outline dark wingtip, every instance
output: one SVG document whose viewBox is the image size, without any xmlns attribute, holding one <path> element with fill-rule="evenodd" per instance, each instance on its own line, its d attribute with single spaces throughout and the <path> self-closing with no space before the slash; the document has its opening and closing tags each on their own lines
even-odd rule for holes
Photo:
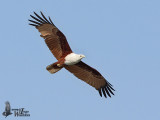
<svg viewBox="0 0 160 120">
<path fill-rule="evenodd" d="M 106 81 L 110 86 L 114 86 L 112 84 L 107 81 Z"/>
<path fill-rule="evenodd" d="M 45 24 L 50 24 L 54 26 L 55 26 L 52 21 L 50 17 L 47 17 L 50 19 L 47 19 L 44 15 L 42 11 L 40 11 L 41 16 L 37 14 L 37 13 L 33 11 L 33 12 L 35 16 L 31 15 L 30 16 L 32 19 L 33 17 L 33 20 L 29 20 L 30 22 L 36 24 L 33 26 L 38 25 L 36 26 L 40 25 Z M 34 20 L 36 21 L 33 21 Z"/>
<path fill-rule="evenodd" d="M 103 96 L 104 94 L 105 98 L 107 98 L 104 88 L 102 88 Z"/>
<path fill-rule="evenodd" d="M 112 87 L 114 86 L 109 86 L 109 88 L 113 90 L 114 91 L 116 90 Z"/>
<path fill-rule="evenodd" d="M 111 96 L 106 87 L 104 88 L 108 96 L 111 97 Z"/>
<path fill-rule="evenodd" d="M 102 93 L 100 88 L 99 90 L 98 90 L 101 97 L 102 97 Z"/>
<path fill-rule="evenodd" d="M 42 16 L 48 24 L 51 24 L 44 15 L 41 11 L 40 12 Z"/>
<path fill-rule="evenodd" d="M 41 23 L 31 20 L 29 20 L 30 22 L 38 25 L 41 25 Z"/>
<path fill-rule="evenodd" d="M 114 94 L 109 86 L 107 86 L 108 91 L 113 95 L 114 95 Z"/>
<path fill-rule="evenodd" d="M 42 25 L 42 24 L 51 24 L 54 25 L 53 22 L 51 21 L 51 19 L 47 20 L 46 17 L 43 15 L 43 13 L 40 11 L 41 16 L 37 14 L 36 12 L 33 11 L 34 15 L 30 15 L 31 18 L 33 18 L 33 20 L 29 20 L 31 23 L 33 23 L 38 26 L 38 25 Z M 34 21 L 33 21 L 34 20 Z"/>
<path fill-rule="evenodd" d="M 33 12 L 36 16 L 37 13 L 34 11 Z"/>
<path fill-rule="evenodd" d="M 37 27 L 37 25 L 29 23 L 29 25 Z"/>
<path fill-rule="evenodd" d="M 54 25 L 50 17 L 49 16 L 49 20 L 52 25 Z"/>
<path fill-rule="evenodd" d="M 104 96 L 106 99 L 108 95 L 111 99 L 111 94 L 114 95 L 113 91 L 115 91 L 112 87 L 110 83 L 109 85 L 107 81 L 106 85 L 98 89 L 100 95 L 102 98 L 102 92 Z"/>
</svg>

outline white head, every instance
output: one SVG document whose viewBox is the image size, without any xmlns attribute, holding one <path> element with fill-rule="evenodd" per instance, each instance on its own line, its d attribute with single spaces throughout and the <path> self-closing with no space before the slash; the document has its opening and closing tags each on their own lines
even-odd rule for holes
<svg viewBox="0 0 160 120">
<path fill-rule="evenodd" d="M 86 57 L 82 54 L 81 54 L 79 55 L 81 59 Z"/>
<path fill-rule="evenodd" d="M 81 59 L 85 57 L 84 55 L 80 54 L 71 53 L 69 54 L 65 57 L 65 64 L 68 65 L 73 65 L 81 61 Z"/>
</svg>

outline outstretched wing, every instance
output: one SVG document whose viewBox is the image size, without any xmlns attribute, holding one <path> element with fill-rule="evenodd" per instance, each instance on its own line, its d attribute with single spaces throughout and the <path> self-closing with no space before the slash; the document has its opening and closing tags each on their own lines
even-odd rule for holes
<svg viewBox="0 0 160 120">
<path fill-rule="evenodd" d="M 8 101 L 4 103 L 6 104 L 5 109 L 6 112 L 10 112 L 11 110 L 10 103 Z"/>
<path fill-rule="evenodd" d="M 59 59 L 63 56 L 66 56 L 67 54 L 72 53 L 72 51 L 66 39 L 66 38 L 62 32 L 55 26 L 49 16 L 49 20 L 44 16 L 42 12 L 41 13 L 42 17 L 38 15 L 38 14 L 34 12 L 35 16 L 29 15 L 35 20 L 28 20 L 31 22 L 30 25 L 35 26 L 41 34 L 41 38 L 42 37 L 44 38 L 46 43 L 48 47 L 51 50 L 52 54 L 57 58 L 55 59 Z"/>
<path fill-rule="evenodd" d="M 66 69 L 72 73 L 77 77 L 87 83 L 93 87 L 97 90 L 98 90 L 101 97 L 102 97 L 102 92 L 104 96 L 107 97 L 107 94 L 110 98 L 112 93 L 114 95 L 113 91 L 115 91 L 112 87 L 112 85 L 107 81 L 105 79 L 97 70 L 93 68 L 81 61 L 81 62 L 78 63 L 74 65 L 69 66 L 65 66 Z"/>
</svg>

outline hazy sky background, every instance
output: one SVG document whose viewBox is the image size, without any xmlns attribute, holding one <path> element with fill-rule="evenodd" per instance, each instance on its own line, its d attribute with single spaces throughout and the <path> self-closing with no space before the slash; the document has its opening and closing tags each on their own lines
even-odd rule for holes
<svg viewBox="0 0 160 120">
<path fill-rule="evenodd" d="M 160 120 L 160 65 L 160 0 L 72 0 L 11 0 L 3 0 L 0 4 L 0 56 L 0 115 L 1 120 L 17 119 L 28 120 Z M 96 90 L 78 79 L 64 69 L 53 75 L 46 71 L 46 66 L 56 61 L 46 45 L 43 39 L 39 37 L 40 33 L 33 27 L 28 25 L 28 20 L 33 11 L 37 12 L 42 11 L 46 16 L 50 16 L 55 25 L 65 34 L 72 49 L 76 53 L 83 53 L 86 57 L 83 61 L 95 68 L 116 88 L 115 95 L 111 98 L 101 98 Z M 16 118 L 12 115 L 5 118 L 1 114 L 4 110 L 6 100 L 10 102 L 12 108 L 24 108 L 30 112 L 31 117 L 22 117 Z"/>
</svg>

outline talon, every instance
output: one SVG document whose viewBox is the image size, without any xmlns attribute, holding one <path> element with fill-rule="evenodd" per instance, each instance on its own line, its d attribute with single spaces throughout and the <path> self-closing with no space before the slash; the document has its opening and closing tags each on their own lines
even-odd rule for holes
<svg viewBox="0 0 160 120">
<path fill-rule="evenodd" d="M 61 67 L 61 65 L 59 64 L 56 65 L 59 67 Z"/>
</svg>

